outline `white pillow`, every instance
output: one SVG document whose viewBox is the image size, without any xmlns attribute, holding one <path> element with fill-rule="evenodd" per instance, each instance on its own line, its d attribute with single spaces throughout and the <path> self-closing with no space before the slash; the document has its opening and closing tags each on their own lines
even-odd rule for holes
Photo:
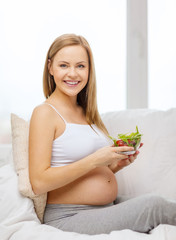
<svg viewBox="0 0 176 240">
<path fill-rule="evenodd" d="M 11 114 L 12 139 L 13 157 L 15 169 L 17 173 L 18 177 L 18 182 L 19 190 L 21 194 L 32 199 L 34 203 L 34 205 L 37 215 L 41 222 L 43 222 L 43 217 L 46 204 L 47 195 L 46 193 L 41 195 L 35 195 L 32 189 L 29 178 L 28 161 L 28 142 L 29 126 L 28 122 L 14 114 Z"/>
<path fill-rule="evenodd" d="M 0 144 L 0 167 L 2 167 L 2 166 L 7 164 L 11 162 L 12 160 L 12 151 L 11 144 Z"/>
<path fill-rule="evenodd" d="M 172 199 L 176 199 L 176 146 L 175 148 L 176 140 L 176 108 L 174 109 L 170 109 L 166 111 L 162 111 L 143 109 L 136 109 L 113 112 L 102 114 L 102 118 L 109 131 L 111 136 L 116 137 L 118 133 L 134 132 L 137 125 L 141 133 L 143 134 L 142 139 L 144 146 L 140 149 L 140 153 L 134 163 L 120 171 L 116 174 L 119 185 L 119 194 L 136 196 L 147 193 L 155 193 Z"/>
<path fill-rule="evenodd" d="M 5 225 L 14 224 L 20 221 L 24 221 L 33 220 L 39 222 L 39 221 L 36 214 L 34 210 L 34 206 L 32 200 L 23 196 L 19 193 L 17 180 L 17 176 L 12 166 L 13 165 L 8 164 L 0 168 L 0 224 Z"/>
</svg>

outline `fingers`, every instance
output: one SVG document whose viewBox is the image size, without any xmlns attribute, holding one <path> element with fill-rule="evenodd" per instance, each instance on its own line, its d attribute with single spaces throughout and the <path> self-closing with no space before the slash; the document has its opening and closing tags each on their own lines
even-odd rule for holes
<svg viewBox="0 0 176 240">
<path fill-rule="evenodd" d="M 140 143 L 139 148 L 141 148 L 144 144 L 145 143 Z"/>
<path fill-rule="evenodd" d="M 134 154 L 130 155 L 126 155 L 122 153 L 125 151 L 133 151 L 134 149 L 133 147 L 127 146 L 124 146 L 120 147 L 112 147 L 113 151 L 117 154 L 117 158 L 120 160 L 121 158 L 122 162 L 121 164 L 124 166 L 126 166 L 134 162 L 137 157 L 139 153 L 138 149 Z"/>
<path fill-rule="evenodd" d="M 130 163 L 133 163 L 136 158 L 137 157 L 132 156 L 131 155 L 128 159 Z"/>
<path fill-rule="evenodd" d="M 127 146 L 123 146 L 121 147 L 112 147 L 112 151 L 114 151 L 117 155 L 118 153 L 117 158 L 120 159 L 124 159 L 122 160 L 127 159 L 128 159 L 127 155 L 123 154 L 124 151 L 132 151 L 135 149 L 133 147 Z"/>
<path fill-rule="evenodd" d="M 136 154 L 130 155 L 129 154 L 128 158 L 131 163 L 134 162 L 134 161 L 137 157 L 139 153 L 138 149 L 135 153 Z"/>
<path fill-rule="evenodd" d="M 128 158 L 121 160 L 118 164 L 121 168 L 125 167 L 131 164 L 131 163 Z"/>
<path fill-rule="evenodd" d="M 135 153 L 136 154 L 130 155 L 126 155 L 120 154 L 120 153 L 119 151 L 118 155 L 121 159 L 118 163 L 118 164 L 120 168 L 121 169 L 129 165 L 134 162 L 137 157 L 139 153 L 138 149 Z"/>
<path fill-rule="evenodd" d="M 134 149 L 134 147 L 127 146 L 124 146 L 120 147 L 113 147 L 113 148 L 116 153 L 120 153 L 126 151 L 133 151 Z"/>
</svg>

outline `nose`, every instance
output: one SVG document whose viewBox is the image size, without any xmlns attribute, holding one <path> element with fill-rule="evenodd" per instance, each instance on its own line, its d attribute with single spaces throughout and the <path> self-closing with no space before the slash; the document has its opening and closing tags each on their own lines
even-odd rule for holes
<svg viewBox="0 0 176 240">
<path fill-rule="evenodd" d="M 70 77 L 73 78 L 77 77 L 77 72 L 75 68 L 74 67 L 70 67 L 67 74 L 69 78 Z"/>
</svg>

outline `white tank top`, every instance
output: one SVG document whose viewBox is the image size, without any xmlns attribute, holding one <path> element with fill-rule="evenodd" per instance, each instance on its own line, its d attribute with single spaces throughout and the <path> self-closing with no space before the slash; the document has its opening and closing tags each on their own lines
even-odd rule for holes
<svg viewBox="0 0 176 240">
<path fill-rule="evenodd" d="M 71 123 L 66 122 L 64 118 L 61 115 L 56 109 L 55 107 L 48 103 L 44 103 L 52 107 L 63 120 L 65 124 L 65 130 L 62 135 L 57 138 L 53 141 L 52 147 L 51 166 L 52 167 L 58 167 L 70 164 L 83 158 L 94 152 L 100 148 L 105 147 L 103 146 L 108 146 L 111 144 L 107 136 L 94 124 L 90 126 L 90 125 L 79 124 Z"/>
</svg>

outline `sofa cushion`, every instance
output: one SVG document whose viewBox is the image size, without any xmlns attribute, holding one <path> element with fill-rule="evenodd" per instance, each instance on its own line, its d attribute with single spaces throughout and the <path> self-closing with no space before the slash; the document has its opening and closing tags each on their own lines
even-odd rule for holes
<svg viewBox="0 0 176 240">
<path fill-rule="evenodd" d="M 169 198 L 176 199 L 176 146 L 175 148 L 176 140 L 176 109 L 170 109 L 166 111 L 151 110 L 145 109 L 133 109 L 131 110 L 127 110 L 102 114 L 102 118 L 111 136 L 117 137 L 117 134 L 122 133 L 134 132 L 137 125 L 142 136 L 142 141 L 145 145 L 139 150 L 140 153 L 134 163 L 120 171 L 116 174 L 119 185 L 119 194 L 124 195 L 130 195 L 135 196 L 147 193 L 155 193 Z"/>
</svg>

